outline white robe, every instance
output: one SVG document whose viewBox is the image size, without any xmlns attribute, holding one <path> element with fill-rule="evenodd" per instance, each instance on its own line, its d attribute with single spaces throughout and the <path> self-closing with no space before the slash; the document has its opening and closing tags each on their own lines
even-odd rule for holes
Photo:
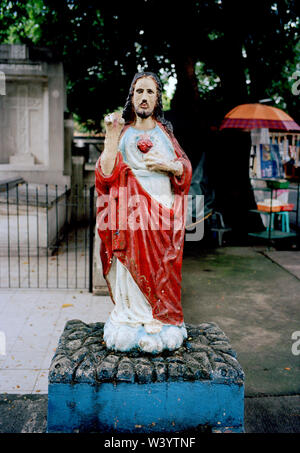
<svg viewBox="0 0 300 453">
<path fill-rule="evenodd" d="M 176 158 L 172 143 L 158 125 L 154 129 L 146 131 L 136 129 L 132 127 L 128 128 L 121 139 L 119 147 L 125 162 L 130 166 L 139 182 L 148 193 L 156 200 L 170 209 L 174 199 L 170 179 L 167 174 L 148 170 L 144 162 L 144 155 L 137 147 L 138 140 L 145 134 L 149 137 L 153 144 L 153 150 L 157 150 L 162 154 L 172 160 Z M 151 306 L 127 269 L 120 261 L 114 258 L 111 268 L 107 277 L 111 287 L 115 303 L 115 306 L 110 316 L 111 323 L 118 325 L 125 325 L 136 327 L 140 325 L 144 325 L 147 332 L 152 333 L 159 331 L 163 323 L 153 318 Z"/>
</svg>

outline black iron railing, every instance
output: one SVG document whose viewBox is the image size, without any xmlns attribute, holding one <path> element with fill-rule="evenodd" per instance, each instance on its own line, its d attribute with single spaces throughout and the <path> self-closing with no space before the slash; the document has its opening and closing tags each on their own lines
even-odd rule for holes
<svg viewBox="0 0 300 453">
<path fill-rule="evenodd" d="M 71 189 L 65 186 L 20 183 L 14 186 L 7 184 L 0 188 L 0 288 L 44 288 L 87 289 L 92 292 L 93 280 L 93 249 L 95 218 L 94 193 L 95 186 L 76 186 Z"/>
</svg>

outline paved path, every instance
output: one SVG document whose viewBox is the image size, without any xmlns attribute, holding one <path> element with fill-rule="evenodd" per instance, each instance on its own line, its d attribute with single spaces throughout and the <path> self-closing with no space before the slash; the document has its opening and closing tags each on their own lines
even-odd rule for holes
<svg viewBox="0 0 300 453">
<path fill-rule="evenodd" d="M 216 321 L 230 339 L 246 374 L 245 396 L 283 395 L 300 394 L 300 356 L 293 355 L 291 349 L 293 342 L 291 338 L 292 333 L 300 330 L 299 302 L 300 280 L 255 249 L 244 247 L 223 247 L 215 250 L 187 252 L 183 264 L 183 307 L 186 323 Z M 47 371 L 60 335 L 67 320 L 78 318 L 86 322 L 105 321 L 113 306 L 108 296 L 93 296 L 85 290 L 65 290 L 12 289 L 0 291 L 0 330 L 6 341 L 6 355 L 0 355 L 0 392 L 23 394 L 36 393 L 47 393 Z M 271 252 L 279 257 L 282 265 L 289 265 L 297 254 L 291 255 L 284 252 Z"/>
<path fill-rule="evenodd" d="M 5 338 L 5 355 L 0 355 L 0 393 L 17 394 L 48 393 L 47 385 L 48 369 L 60 336 L 67 321 L 71 319 L 79 319 L 85 322 L 106 321 L 113 306 L 108 296 L 94 296 L 86 291 L 56 290 L 26 290 L 0 290 L 0 331 Z"/>
<path fill-rule="evenodd" d="M 245 396 L 287 395 L 300 394 L 300 355 L 296 356 L 292 352 L 292 333 L 300 331 L 300 282 L 298 278 L 263 255 L 264 248 L 257 249 L 249 247 L 224 247 L 213 250 L 197 250 L 195 246 L 187 249 L 184 261 L 183 286 L 183 307 L 186 322 L 216 322 L 230 339 L 233 347 L 237 352 L 239 360 L 245 372 Z M 290 262 L 290 255 L 284 254 L 281 261 L 283 266 L 285 257 L 287 266 Z"/>
<path fill-rule="evenodd" d="M 249 247 L 224 247 L 213 250 L 198 249 L 193 245 L 186 250 L 183 265 L 183 308 L 186 322 L 194 323 L 216 321 L 230 339 L 246 374 L 245 424 L 246 432 L 300 432 L 300 356 L 293 355 L 291 333 L 300 330 L 299 302 L 300 282 L 295 273 L 299 257 L 298 252 L 270 252 L 266 257 L 266 250 Z M 48 368 L 60 335 L 67 320 L 80 319 L 85 322 L 105 321 L 113 306 L 108 296 L 94 296 L 83 290 L 66 290 L 12 289 L 0 291 L 0 330 L 6 337 L 6 355 L 0 355 L 0 413 L 13 415 L 0 418 L 0 432 L 5 432 L 5 426 L 22 426 L 21 430 L 44 430 Z M 29 400 L 31 409 L 26 418 L 20 405 Z M 19 407 L 19 419 L 14 420 L 13 409 Z"/>
<path fill-rule="evenodd" d="M 264 254 L 271 259 L 271 260 L 279 265 L 295 276 L 300 280 L 300 251 L 265 251 Z"/>
</svg>

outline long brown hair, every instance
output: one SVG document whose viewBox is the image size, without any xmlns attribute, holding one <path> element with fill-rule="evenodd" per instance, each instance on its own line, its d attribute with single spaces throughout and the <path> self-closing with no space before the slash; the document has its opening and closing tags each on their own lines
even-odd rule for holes
<svg viewBox="0 0 300 453">
<path fill-rule="evenodd" d="M 132 101 L 134 90 L 135 85 L 138 79 L 145 77 L 151 77 L 156 84 L 157 88 L 157 98 L 156 105 L 154 109 L 153 116 L 157 121 L 161 122 L 164 127 L 171 133 L 173 132 L 173 128 L 171 123 L 165 119 L 163 110 L 162 99 L 162 86 L 161 82 L 159 78 L 155 73 L 149 72 L 140 72 L 135 74 L 130 86 L 129 93 L 126 100 L 122 116 L 125 121 L 125 124 L 129 124 L 135 121 L 136 114 L 135 114 Z"/>
</svg>

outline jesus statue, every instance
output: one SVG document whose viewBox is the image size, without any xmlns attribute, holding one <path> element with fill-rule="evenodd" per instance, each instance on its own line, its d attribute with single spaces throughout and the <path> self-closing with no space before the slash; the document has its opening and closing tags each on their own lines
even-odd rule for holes
<svg viewBox="0 0 300 453">
<path fill-rule="evenodd" d="M 122 115 L 116 112 L 105 116 L 106 134 L 104 148 L 95 168 L 97 199 L 97 229 L 102 242 L 100 252 L 104 275 L 114 307 L 104 327 L 104 339 L 108 348 L 118 351 L 129 351 L 135 349 L 151 353 L 158 353 L 164 350 L 174 350 L 180 347 L 187 335 L 184 323 L 181 301 L 181 273 L 185 226 L 185 207 L 184 198 L 189 193 L 192 171 L 190 162 L 173 135 L 172 125 L 164 118 L 162 106 L 162 87 L 159 78 L 151 72 L 141 72 L 134 76 Z"/>
</svg>

